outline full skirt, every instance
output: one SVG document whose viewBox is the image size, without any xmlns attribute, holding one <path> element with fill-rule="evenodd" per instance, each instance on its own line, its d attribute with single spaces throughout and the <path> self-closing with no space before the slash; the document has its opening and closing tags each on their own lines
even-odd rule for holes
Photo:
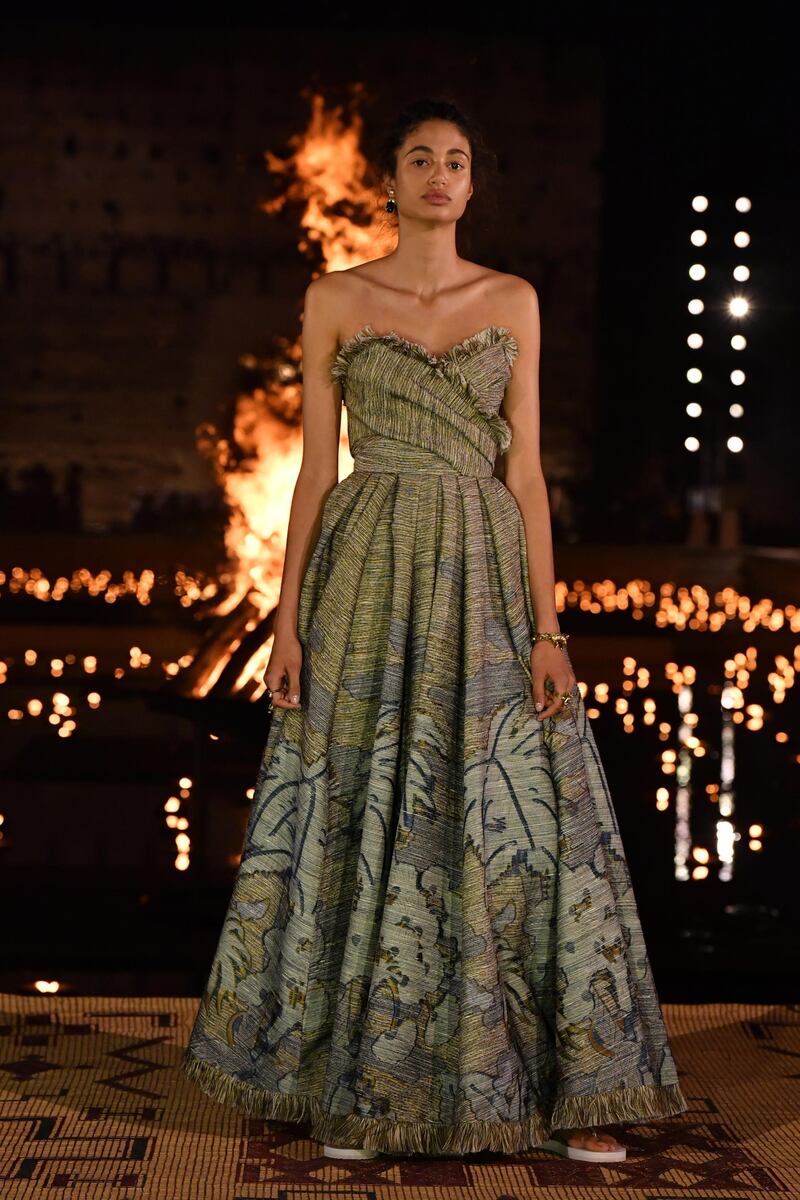
<svg viewBox="0 0 800 1200">
<path fill-rule="evenodd" d="M 212 1097 L 264 1118 L 308 1122 L 317 1140 L 398 1152 L 445 1153 L 532 1148 L 559 1128 L 665 1119 L 686 1111 L 661 1012 L 607 781 L 578 687 L 563 712 L 541 721 L 534 712 L 529 658 L 534 628 L 523 521 L 514 497 L 498 479 L 427 471 L 354 471 L 330 492 L 302 588 L 297 630 L 304 649 L 300 709 L 274 711 L 258 776 L 235 885 L 182 1068 Z"/>
</svg>

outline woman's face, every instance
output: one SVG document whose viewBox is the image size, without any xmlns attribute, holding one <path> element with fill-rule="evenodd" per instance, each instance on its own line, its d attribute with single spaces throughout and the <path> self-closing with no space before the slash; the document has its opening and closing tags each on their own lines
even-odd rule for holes
<svg viewBox="0 0 800 1200">
<path fill-rule="evenodd" d="M 449 222 L 456 220 L 462 215 L 473 190 L 471 178 L 471 155 L 469 141 L 453 123 L 439 119 L 431 119 L 423 122 L 405 138 L 397 154 L 397 168 L 394 180 L 388 180 L 394 187 L 398 213 L 406 217 L 426 219 L 430 221 Z"/>
</svg>

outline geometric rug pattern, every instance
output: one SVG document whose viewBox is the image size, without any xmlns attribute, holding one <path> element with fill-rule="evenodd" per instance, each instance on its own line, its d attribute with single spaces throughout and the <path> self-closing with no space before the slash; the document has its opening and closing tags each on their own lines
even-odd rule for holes
<svg viewBox="0 0 800 1200">
<path fill-rule="evenodd" d="M 577 1163 L 537 1150 L 508 1155 L 486 1151 L 458 1157 L 387 1156 L 361 1162 L 327 1160 L 304 1126 L 256 1119 L 208 1099 L 178 1067 L 200 1001 L 190 998 L 0 995 L 0 1197 L 4 1200 L 288 1200 L 580 1200 L 765 1200 L 800 1200 L 800 1006 L 740 1004 L 661 1005 L 689 1112 L 660 1123 L 608 1126 L 629 1149 L 625 1163 L 602 1165 Z"/>
</svg>

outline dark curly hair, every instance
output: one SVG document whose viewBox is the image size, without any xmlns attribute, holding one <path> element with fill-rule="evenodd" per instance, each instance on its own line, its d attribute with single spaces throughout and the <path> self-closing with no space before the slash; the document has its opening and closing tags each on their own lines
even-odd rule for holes
<svg viewBox="0 0 800 1200">
<path fill-rule="evenodd" d="M 453 99 L 444 97 L 422 97 L 407 103 L 383 132 L 370 156 L 372 183 L 382 194 L 385 177 L 395 175 L 397 167 L 397 154 L 406 137 L 425 121 L 431 119 L 448 121 L 458 128 L 469 143 L 471 158 L 471 177 L 473 185 L 473 196 L 463 218 L 470 227 L 493 216 L 494 193 L 489 183 L 497 173 L 497 160 L 476 123 Z M 384 212 L 387 221 L 394 223 L 397 217 Z"/>
</svg>

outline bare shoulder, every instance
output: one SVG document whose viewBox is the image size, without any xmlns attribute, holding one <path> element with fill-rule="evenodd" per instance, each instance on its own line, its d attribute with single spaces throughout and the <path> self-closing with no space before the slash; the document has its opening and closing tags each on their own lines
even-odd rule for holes
<svg viewBox="0 0 800 1200">
<path fill-rule="evenodd" d="M 342 271 L 333 271 L 321 275 L 308 284 L 305 293 L 305 309 L 313 308 L 316 315 L 323 316 L 328 309 L 335 309 L 336 304 L 342 299 L 344 290 L 341 278 L 346 272 Z"/>
<path fill-rule="evenodd" d="M 493 281 L 499 310 L 508 314 L 506 323 L 513 326 L 515 319 L 525 325 L 534 315 L 538 314 L 538 295 L 535 287 L 527 279 L 511 273 L 495 272 L 496 277 Z"/>
<path fill-rule="evenodd" d="M 303 342 L 305 350 L 313 356 L 325 356 L 336 352 L 340 338 L 339 333 L 342 309 L 346 302 L 346 287 L 340 277 L 345 272 L 335 271 L 321 275 L 309 283 L 305 289 L 303 312 Z"/>
<path fill-rule="evenodd" d="M 510 329 L 516 338 L 521 353 L 532 351 L 535 355 L 538 351 L 541 331 L 538 293 L 534 285 L 524 278 L 511 273 L 495 272 L 495 277 L 492 281 L 494 292 L 491 308 L 498 314 L 498 323 Z"/>
<path fill-rule="evenodd" d="M 381 270 L 381 258 L 350 267 L 329 272 L 317 278 L 307 287 L 305 297 L 306 311 L 313 308 L 321 323 L 334 330 L 341 340 L 343 330 L 352 324 L 351 314 L 368 305 Z"/>
<path fill-rule="evenodd" d="M 480 306 L 494 323 L 511 328 L 513 332 L 530 331 L 532 322 L 538 328 L 538 296 L 534 285 L 521 276 L 472 263 L 477 272 L 477 283 L 480 294 Z"/>
</svg>

